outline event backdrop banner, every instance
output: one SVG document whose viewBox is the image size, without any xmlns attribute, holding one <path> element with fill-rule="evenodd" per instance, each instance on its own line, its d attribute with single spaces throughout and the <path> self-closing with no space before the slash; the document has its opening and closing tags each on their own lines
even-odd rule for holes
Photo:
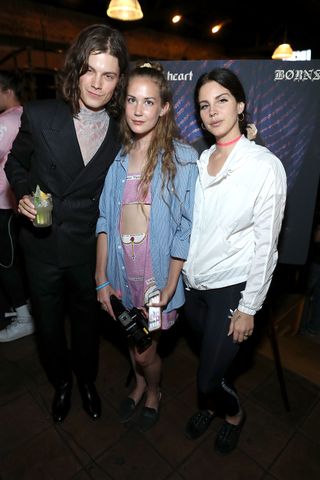
<svg viewBox="0 0 320 480">
<path fill-rule="evenodd" d="M 205 61 L 161 61 L 173 91 L 177 123 L 185 140 L 195 146 L 199 152 L 206 148 L 206 141 L 197 119 L 194 101 L 194 88 L 200 75 L 215 68 L 226 67 L 234 71 L 239 77 L 245 89 L 247 100 L 248 121 L 254 123 L 258 130 L 256 142 L 266 146 L 282 161 L 287 174 L 288 196 L 284 222 L 279 245 L 279 262 L 287 264 L 303 265 L 307 259 L 316 202 L 320 169 L 320 60 L 301 62 L 265 60 L 209 60 Z"/>
</svg>

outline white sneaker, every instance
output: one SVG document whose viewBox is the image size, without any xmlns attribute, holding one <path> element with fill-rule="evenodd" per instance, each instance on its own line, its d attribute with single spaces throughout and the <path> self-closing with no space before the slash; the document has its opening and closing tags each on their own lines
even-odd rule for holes
<svg viewBox="0 0 320 480">
<path fill-rule="evenodd" d="M 17 319 L 12 321 L 7 327 L 0 331 L 0 342 L 10 342 L 28 335 L 34 333 L 34 324 L 32 319 L 22 319 L 17 318 Z"/>
</svg>

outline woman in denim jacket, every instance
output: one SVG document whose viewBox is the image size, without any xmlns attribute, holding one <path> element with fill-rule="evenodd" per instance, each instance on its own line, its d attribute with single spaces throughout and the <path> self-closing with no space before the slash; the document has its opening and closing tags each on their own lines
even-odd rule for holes
<svg viewBox="0 0 320 480">
<path fill-rule="evenodd" d="M 160 65 L 146 63 L 137 66 L 130 74 L 125 102 L 125 112 L 122 122 L 123 146 L 108 173 L 100 200 L 100 215 L 97 225 L 97 266 L 96 271 L 97 297 L 104 310 L 114 317 L 110 299 L 111 295 L 120 296 L 125 308 L 144 308 L 158 291 L 161 299 L 156 304 L 162 308 L 162 329 L 169 329 L 176 321 L 177 309 L 185 303 L 181 273 L 182 265 L 188 255 L 194 197 L 194 190 L 197 174 L 196 162 L 198 155 L 194 149 L 178 140 L 177 128 L 175 123 L 171 93 Z M 128 345 L 137 384 L 120 406 L 121 421 L 126 422 L 135 414 L 137 406 L 145 395 L 146 399 L 139 420 L 140 429 L 144 431 L 152 427 L 158 419 L 160 392 L 161 360 L 157 352 L 157 345 L 160 329 L 152 333 L 152 345 L 141 354 L 133 345 Z"/>
</svg>

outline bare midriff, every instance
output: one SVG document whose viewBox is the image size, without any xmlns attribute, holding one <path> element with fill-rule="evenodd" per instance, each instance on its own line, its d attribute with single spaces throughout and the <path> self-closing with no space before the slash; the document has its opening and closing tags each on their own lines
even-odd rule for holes
<svg viewBox="0 0 320 480">
<path fill-rule="evenodd" d="M 126 204 L 122 206 L 122 212 L 120 226 L 120 235 L 133 235 L 146 233 L 148 230 L 148 226 L 150 214 L 151 205 L 147 204 L 137 203 L 130 204 Z"/>
</svg>

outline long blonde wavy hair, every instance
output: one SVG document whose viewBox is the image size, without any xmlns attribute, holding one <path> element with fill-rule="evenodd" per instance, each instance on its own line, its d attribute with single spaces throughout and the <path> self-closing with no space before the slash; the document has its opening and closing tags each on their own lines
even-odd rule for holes
<svg viewBox="0 0 320 480">
<path fill-rule="evenodd" d="M 154 128 L 152 138 L 147 153 L 147 161 L 142 173 L 139 188 L 143 200 L 146 197 L 158 159 L 159 154 L 161 155 L 162 189 L 169 184 L 174 192 L 174 181 L 177 169 L 174 148 L 174 139 L 180 139 L 178 128 L 175 121 L 172 94 L 167 81 L 164 75 L 163 67 L 158 63 L 152 62 L 139 62 L 129 74 L 128 84 L 132 78 L 141 77 L 145 77 L 149 78 L 159 86 L 160 97 L 162 106 L 168 103 L 169 107 L 167 112 L 162 116 L 160 116 L 156 125 Z M 123 150 L 127 155 L 134 146 L 135 139 L 135 135 L 129 128 L 124 115 L 123 115 L 120 123 L 123 140 Z"/>
</svg>

